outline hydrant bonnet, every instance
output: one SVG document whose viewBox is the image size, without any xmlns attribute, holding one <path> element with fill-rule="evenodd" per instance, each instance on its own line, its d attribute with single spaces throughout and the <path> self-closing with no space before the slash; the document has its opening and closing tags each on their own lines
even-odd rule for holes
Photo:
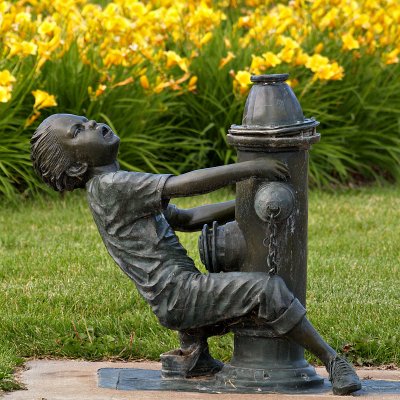
<svg viewBox="0 0 400 400">
<path fill-rule="evenodd" d="M 313 118 L 305 118 L 299 102 L 290 86 L 285 82 L 290 74 L 270 74 L 268 75 L 257 75 L 250 77 L 253 84 L 246 102 L 241 125 L 231 125 L 228 136 L 228 143 L 235 146 L 254 148 L 260 147 L 277 148 L 287 147 L 306 148 L 319 141 L 320 135 L 316 132 L 316 128 L 320 123 Z"/>
</svg>

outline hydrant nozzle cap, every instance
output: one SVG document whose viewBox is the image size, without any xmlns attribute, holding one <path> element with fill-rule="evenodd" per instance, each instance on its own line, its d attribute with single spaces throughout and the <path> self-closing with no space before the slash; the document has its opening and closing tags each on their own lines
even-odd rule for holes
<svg viewBox="0 0 400 400">
<path fill-rule="evenodd" d="M 252 81 L 250 82 L 259 83 L 273 83 L 282 82 L 286 81 L 289 77 L 289 73 L 284 73 L 282 74 L 276 74 L 256 75 L 252 75 L 250 79 Z"/>
</svg>

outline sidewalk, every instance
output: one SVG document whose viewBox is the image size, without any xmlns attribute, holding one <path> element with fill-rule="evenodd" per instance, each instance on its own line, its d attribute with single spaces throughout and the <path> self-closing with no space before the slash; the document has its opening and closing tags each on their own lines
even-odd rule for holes
<svg viewBox="0 0 400 400">
<path fill-rule="evenodd" d="M 160 364 L 155 362 L 134 362 L 126 363 L 77 361 L 73 360 L 34 360 L 26 363 L 26 369 L 19 374 L 18 378 L 28 389 L 5 394 L 3 400 L 143 400 L 164 400 L 197 399 L 206 400 L 210 399 L 217 400 L 263 400 L 292 399 L 300 400 L 311 399 L 344 399 L 340 396 L 333 396 L 331 392 L 321 394 L 299 395 L 265 394 L 235 394 L 231 393 L 221 394 L 158 391 L 123 391 L 110 389 L 98 388 L 97 383 L 97 370 L 101 368 L 133 368 L 155 370 L 160 369 Z M 400 400 L 400 370 L 359 369 L 358 373 L 366 390 L 357 395 L 358 399 Z M 317 368 L 319 374 L 326 377 L 325 369 Z"/>
</svg>

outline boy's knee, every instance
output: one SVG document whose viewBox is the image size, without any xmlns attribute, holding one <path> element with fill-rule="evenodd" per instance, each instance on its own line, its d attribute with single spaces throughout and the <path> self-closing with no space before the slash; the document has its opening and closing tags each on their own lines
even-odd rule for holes
<svg viewBox="0 0 400 400">
<path fill-rule="evenodd" d="M 287 287 L 284 281 L 281 277 L 275 275 L 273 276 L 269 276 L 266 281 L 262 291 L 260 294 L 260 315 L 267 320 L 271 321 L 275 319 L 285 312 L 290 306 L 294 298 L 293 294 L 291 292 Z"/>
<path fill-rule="evenodd" d="M 292 293 L 288 288 L 284 280 L 280 277 L 276 275 L 272 275 L 274 276 L 270 276 L 266 285 L 266 289 L 269 294 L 272 301 L 278 303 L 276 304 L 282 305 L 288 307 L 293 300 L 294 297 Z"/>
<path fill-rule="evenodd" d="M 267 311 L 265 312 L 269 325 L 277 334 L 282 335 L 286 334 L 290 330 L 303 318 L 306 312 L 304 307 L 288 288 L 286 284 L 282 278 L 278 276 L 271 276 L 266 286 L 266 291 L 269 307 L 266 306 Z"/>
<path fill-rule="evenodd" d="M 168 313 L 160 315 L 156 313 L 156 315 L 161 325 L 169 329 L 174 330 L 178 330 L 182 329 L 181 322 L 181 318 L 177 318 L 177 317 L 176 313 L 170 312 L 168 312 Z"/>
<path fill-rule="evenodd" d="M 286 287 L 286 284 L 284 280 L 280 276 L 276 275 L 269 275 L 267 283 L 267 286 L 271 287 L 284 288 Z"/>
<path fill-rule="evenodd" d="M 175 330 L 182 330 L 182 310 L 179 310 L 175 307 L 168 306 L 168 303 L 164 301 L 156 304 L 150 304 L 153 312 L 161 325 L 168 329 Z"/>
</svg>

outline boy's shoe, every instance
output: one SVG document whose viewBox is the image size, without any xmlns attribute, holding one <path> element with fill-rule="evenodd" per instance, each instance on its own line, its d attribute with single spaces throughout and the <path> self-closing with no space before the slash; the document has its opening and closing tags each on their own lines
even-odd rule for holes
<svg viewBox="0 0 400 400">
<path fill-rule="evenodd" d="M 185 379 L 187 375 L 188 371 L 192 369 L 196 363 L 200 355 L 200 347 L 192 346 L 188 351 L 184 351 L 181 349 L 177 349 L 164 353 L 160 355 L 161 365 L 161 374 L 162 378 L 167 379 Z"/>
<path fill-rule="evenodd" d="M 222 369 L 224 365 L 221 361 L 214 359 L 209 353 L 208 349 L 204 349 L 201 353 L 195 365 L 188 371 L 187 377 L 192 377 L 207 376 L 214 375 Z"/>
<path fill-rule="evenodd" d="M 202 346 L 196 345 L 198 346 L 191 346 L 188 350 L 176 349 L 160 355 L 161 363 L 162 363 L 161 374 L 164 379 L 182 379 L 201 376 L 205 376 L 214 374 L 222 369 L 223 363 L 212 358 L 207 349 Z"/>
<path fill-rule="evenodd" d="M 361 383 L 353 367 L 349 364 L 347 360 L 337 355 L 330 360 L 328 368 L 329 378 L 332 384 L 333 390 L 334 395 L 345 395 L 361 389 Z"/>
</svg>

